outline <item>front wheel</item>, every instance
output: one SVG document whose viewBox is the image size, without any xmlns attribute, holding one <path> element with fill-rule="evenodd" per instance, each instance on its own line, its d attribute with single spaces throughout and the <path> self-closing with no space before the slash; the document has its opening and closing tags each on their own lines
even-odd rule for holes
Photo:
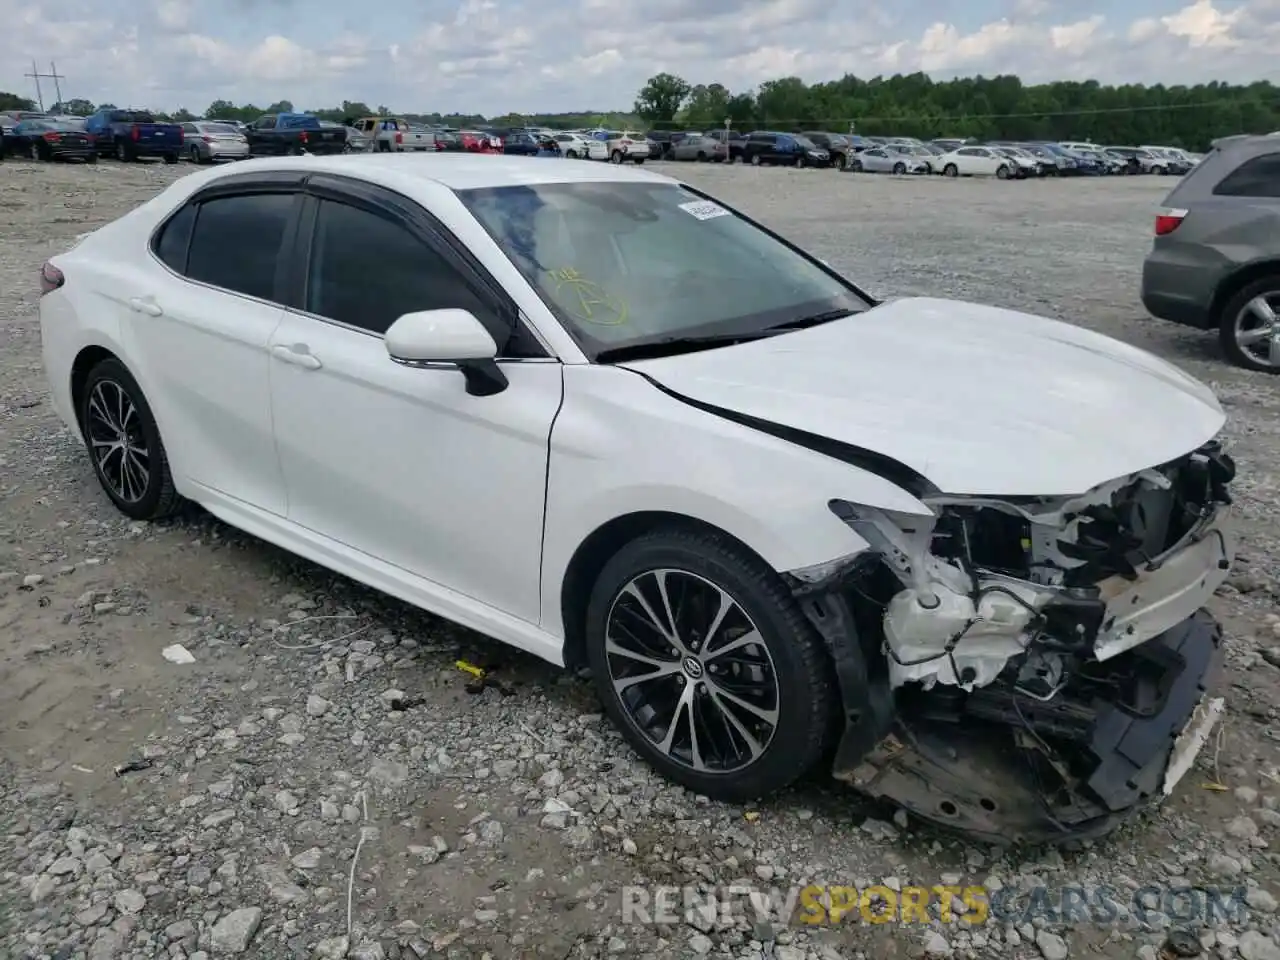
<svg viewBox="0 0 1280 960">
<path fill-rule="evenodd" d="M 947 164 L 945 167 L 943 172 L 945 176 L 953 178 L 958 177 L 958 167 L 954 164 Z"/>
<path fill-rule="evenodd" d="M 762 160 L 760 154 L 753 154 L 751 158 L 751 164 L 758 167 L 762 165 Z"/>
<path fill-rule="evenodd" d="M 115 358 L 100 361 L 90 372 L 82 390 L 79 414 L 81 428 L 99 483 L 118 509 L 133 520 L 157 520 L 174 514 L 184 502 L 175 487 L 164 447 L 155 419 L 139 386 L 126 367 Z"/>
<path fill-rule="evenodd" d="M 1232 363 L 1244 369 L 1273 374 L 1280 374 L 1280 274 L 1259 279 L 1249 284 L 1231 298 L 1222 309 L 1219 325 L 1220 343 L 1225 354 Z"/>
<path fill-rule="evenodd" d="M 894 165 L 893 169 L 893 173 L 900 176 L 906 174 L 906 167 L 904 163 L 899 162 Z"/>
<path fill-rule="evenodd" d="M 117 141 L 116 146 L 116 156 L 118 161 L 123 162 L 130 162 L 133 158 L 132 152 L 126 147 L 124 141 Z"/>
<path fill-rule="evenodd" d="M 626 545 L 604 566 L 592 592 L 587 611 L 587 652 L 597 689 L 607 712 L 631 745 L 665 776 L 697 793 L 726 802 L 746 802 L 771 794 L 795 782 L 817 763 L 827 746 L 837 700 L 831 667 L 821 641 L 778 576 L 745 548 L 717 533 L 671 528 L 650 533 Z"/>
<path fill-rule="evenodd" d="M 859 159 L 855 158 L 849 162 L 849 170 L 855 173 L 862 172 L 863 168 L 862 162 Z"/>
<path fill-rule="evenodd" d="M 997 168 L 996 175 L 998 179 L 1003 180 L 1009 179 L 1009 170 L 1007 166 L 1003 165 Z"/>
<path fill-rule="evenodd" d="M 622 164 L 623 158 L 621 151 L 613 151 L 610 156 L 610 162 L 616 164 Z"/>
</svg>

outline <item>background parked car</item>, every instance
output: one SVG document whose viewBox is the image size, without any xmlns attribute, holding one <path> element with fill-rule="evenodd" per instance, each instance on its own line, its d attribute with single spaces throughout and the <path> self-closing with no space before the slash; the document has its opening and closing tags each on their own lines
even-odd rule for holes
<svg viewBox="0 0 1280 960">
<path fill-rule="evenodd" d="M 1153 246 L 1144 263 L 1141 290 L 1143 305 L 1157 318 L 1201 329 L 1217 328 L 1223 351 L 1231 362 L 1243 368 L 1275 374 L 1280 373 L 1280 137 L 1256 136 L 1223 141 L 1172 190 L 1155 220 Z"/>
<path fill-rule="evenodd" d="M 500 139 L 492 134 L 477 130 L 462 130 L 456 135 L 463 151 L 486 154 L 502 154 L 502 145 Z"/>
<path fill-rule="evenodd" d="M 185 145 L 188 159 L 197 164 L 208 163 L 218 160 L 240 160 L 250 157 L 248 140 L 238 129 L 230 124 L 212 121 L 196 121 L 182 124 Z"/>
<path fill-rule="evenodd" d="M 532 156 L 537 154 L 539 150 L 539 143 L 536 137 L 525 131 L 510 131 L 502 137 L 503 147 L 503 153 L 510 155 Z"/>
<path fill-rule="evenodd" d="M 589 159 L 602 160 L 607 159 L 608 153 L 607 146 L 602 142 L 574 133 L 556 133 L 554 138 L 559 146 L 562 156 L 569 159 Z"/>
<path fill-rule="evenodd" d="M 641 133 L 632 131 L 622 131 L 611 137 L 606 141 L 609 161 L 616 164 L 627 162 L 632 162 L 638 165 L 643 164 L 650 156 L 649 140 Z"/>
<path fill-rule="evenodd" d="M 1043 176 L 1041 164 L 1035 157 L 1015 147 L 1000 145 L 988 144 L 988 148 L 994 152 L 1008 158 L 1015 164 L 1014 175 L 1015 179 Z"/>
<path fill-rule="evenodd" d="M 725 144 L 706 136 L 686 137 L 672 147 L 670 159 L 678 161 L 715 162 L 723 162 L 727 157 L 727 149 Z"/>
<path fill-rule="evenodd" d="M 969 176 L 992 176 L 1002 179 L 1009 179 L 1013 174 L 1015 165 L 1013 161 L 988 147 L 980 146 L 965 146 L 936 158 L 935 168 L 940 170 L 943 175 L 948 177 Z"/>
<path fill-rule="evenodd" d="M 85 132 L 93 137 L 97 152 L 101 155 L 113 155 L 122 162 L 130 162 L 141 158 L 159 156 L 167 163 L 176 163 L 184 145 L 181 124 L 157 122 L 151 112 L 134 110 L 104 109 L 90 116 L 85 123 Z"/>
<path fill-rule="evenodd" d="M 707 131 L 702 135 L 728 147 L 727 162 L 732 163 L 744 160 L 744 147 L 746 143 L 746 137 L 742 132 L 720 128 Z"/>
<path fill-rule="evenodd" d="M 50 118 L 24 119 L 16 125 L 14 136 L 17 154 L 26 156 L 33 160 L 48 161 L 73 159 L 96 163 L 98 158 L 93 137 L 86 133 L 83 120 L 57 120 Z"/>
<path fill-rule="evenodd" d="M 747 136 L 743 149 L 743 160 L 754 165 L 826 166 L 829 162 L 829 155 L 815 144 L 800 135 L 768 131 L 754 131 Z"/>
<path fill-rule="evenodd" d="M 14 153 L 16 145 L 15 131 L 18 123 L 24 119 L 35 119 L 48 118 L 48 114 L 38 111 L 20 111 L 16 110 L 0 112 L 0 157 L 6 153 Z"/>
<path fill-rule="evenodd" d="M 247 125 L 245 133 L 252 155 L 299 155 L 305 153 L 326 155 L 343 153 L 346 145 L 346 135 L 342 129 L 327 128 L 322 126 L 318 118 L 310 114 L 283 113 L 264 115 Z"/>
<path fill-rule="evenodd" d="M 815 132 L 804 131 L 803 136 L 818 147 L 828 153 L 830 164 L 842 170 L 846 170 L 851 156 L 854 152 L 850 139 L 847 135 L 819 131 Z"/>
<path fill-rule="evenodd" d="M 931 165 L 925 158 L 889 145 L 877 145 L 861 152 L 851 159 L 849 169 L 856 172 L 887 173 L 900 175 L 915 174 L 924 174 L 929 171 Z"/>
</svg>

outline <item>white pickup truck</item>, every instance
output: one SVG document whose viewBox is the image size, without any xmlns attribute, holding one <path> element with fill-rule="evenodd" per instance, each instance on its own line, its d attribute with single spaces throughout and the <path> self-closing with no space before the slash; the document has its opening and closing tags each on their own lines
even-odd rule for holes
<svg viewBox="0 0 1280 960">
<path fill-rule="evenodd" d="M 354 127 L 365 136 L 374 141 L 374 150 L 380 152 L 433 151 L 437 149 L 434 136 L 429 132 L 412 128 L 406 119 L 383 117 L 370 117 L 356 121 Z"/>
</svg>

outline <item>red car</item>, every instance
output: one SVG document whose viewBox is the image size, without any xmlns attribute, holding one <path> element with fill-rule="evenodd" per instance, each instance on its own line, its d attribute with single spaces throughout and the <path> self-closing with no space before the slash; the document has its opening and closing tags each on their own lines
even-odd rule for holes
<svg viewBox="0 0 1280 960">
<path fill-rule="evenodd" d="M 503 146 L 500 138 L 480 131 L 464 130 L 457 135 L 463 150 L 470 152 L 493 154 L 503 154 Z"/>
</svg>

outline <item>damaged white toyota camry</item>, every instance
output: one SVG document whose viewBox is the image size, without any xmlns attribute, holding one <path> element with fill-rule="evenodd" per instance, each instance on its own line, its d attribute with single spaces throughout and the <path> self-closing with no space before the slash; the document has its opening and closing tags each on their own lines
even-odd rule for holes
<svg viewBox="0 0 1280 960">
<path fill-rule="evenodd" d="M 104 492 L 130 518 L 158 519 L 192 500 L 229 523 L 340 573 L 558 664 L 590 665 L 606 709 L 634 748 L 671 779 L 708 796 L 743 801 L 783 788 L 820 763 L 859 791 L 983 838 L 1038 841 L 1100 833 L 1170 789 L 1191 764 L 1223 705 L 1210 690 L 1222 656 L 1220 631 L 1203 606 L 1231 568 L 1235 548 L 1227 517 L 1234 466 L 1217 441 L 1225 415 L 1207 388 L 1154 356 L 1076 327 L 1000 309 L 924 297 L 882 303 L 761 225 L 681 183 L 644 171 L 496 156 L 287 157 L 192 174 L 42 268 L 43 354 L 56 408 L 85 445 Z"/>
</svg>

